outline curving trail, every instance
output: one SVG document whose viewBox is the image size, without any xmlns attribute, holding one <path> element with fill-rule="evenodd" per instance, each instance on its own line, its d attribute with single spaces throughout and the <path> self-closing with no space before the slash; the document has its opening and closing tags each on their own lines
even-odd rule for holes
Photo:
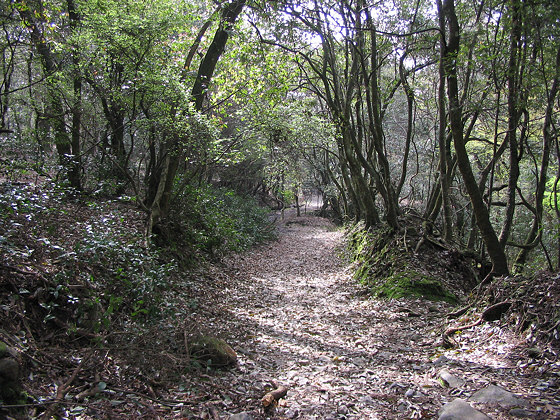
<svg viewBox="0 0 560 420">
<path fill-rule="evenodd" d="M 449 309 L 445 304 L 414 300 L 388 302 L 368 299 L 363 290 L 350 279 L 350 268 L 341 259 L 342 232 L 323 219 L 310 217 L 291 218 L 282 222 L 279 240 L 250 252 L 232 257 L 225 262 L 226 289 L 221 293 L 222 307 L 214 322 L 220 324 L 239 356 L 239 368 L 212 378 L 212 385 L 220 390 L 216 401 L 225 416 L 245 411 L 254 418 L 301 419 L 379 419 L 436 418 L 441 406 L 459 396 L 465 397 L 475 389 L 479 389 L 491 382 L 504 385 L 512 392 L 523 393 L 524 389 L 511 358 L 516 343 L 506 336 L 497 350 L 478 349 L 471 343 L 462 352 L 445 352 L 445 358 L 439 358 L 444 350 L 439 347 L 441 330 L 445 324 L 444 315 Z M 288 393 L 272 416 L 263 412 L 259 401 L 273 382 L 290 387 Z M 466 381 L 460 389 L 444 388 L 437 379 L 443 366 Z M 500 408 L 486 412 L 496 419 L 509 418 Z"/>
</svg>

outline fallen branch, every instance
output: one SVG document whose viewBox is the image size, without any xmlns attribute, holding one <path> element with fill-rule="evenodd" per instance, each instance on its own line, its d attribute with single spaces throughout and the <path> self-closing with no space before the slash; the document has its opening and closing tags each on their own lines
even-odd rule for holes
<svg viewBox="0 0 560 420">
<path fill-rule="evenodd" d="M 456 311 L 448 313 L 446 317 L 452 319 L 457 318 L 463 315 L 469 310 L 471 306 L 470 305 L 465 307 L 464 307 Z"/>
<path fill-rule="evenodd" d="M 141 393 L 136 391 L 110 386 L 108 386 L 108 389 L 125 394 L 129 394 L 141 397 L 156 403 L 162 405 L 170 407 L 174 407 L 178 405 L 192 405 L 200 402 L 204 400 L 207 396 L 202 397 L 198 398 L 194 398 L 190 400 L 178 400 L 160 399 L 147 395 L 149 394 Z"/>
<path fill-rule="evenodd" d="M 45 412 L 42 417 L 46 419 L 50 419 L 54 414 L 58 408 L 61 401 L 63 400 L 70 389 L 72 384 L 81 370 L 85 362 L 90 358 L 94 351 L 91 351 L 82 359 L 69 378 L 64 384 L 58 387 L 57 393 L 54 402 Z"/>
<path fill-rule="evenodd" d="M 467 325 L 456 327 L 452 327 L 447 329 L 444 333 L 444 339 L 445 339 L 451 336 L 457 332 L 471 328 L 479 325 L 483 322 L 482 318 L 479 318 L 478 320 L 473 323 Z"/>
<path fill-rule="evenodd" d="M 183 331 L 184 346 L 185 348 L 186 360 L 188 364 L 190 361 L 190 353 L 188 336 L 187 331 L 185 328 Z"/>
<path fill-rule="evenodd" d="M 277 388 L 265 394 L 261 401 L 264 407 L 269 410 L 275 408 L 278 404 L 278 400 L 286 396 L 288 391 L 288 387 L 275 384 L 273 385 Z"/>
<path fill-rule="evenodd" d="M 552 327 L 544 331 L 547 334 L 549 334 L 553 332 L 556 328 L 560 326 L 560 320 L 558 320 Z"/>
</svg>

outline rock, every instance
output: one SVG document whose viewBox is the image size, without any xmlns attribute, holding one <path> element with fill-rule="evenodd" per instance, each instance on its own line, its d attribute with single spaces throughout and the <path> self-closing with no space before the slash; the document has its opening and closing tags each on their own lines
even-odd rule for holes
<svg viewBox="0 0 560 420">
<path fill-rule="evenodd" d="M 450 359 L 445 356 L 446 355 L 442 355 L 433 361 L 433 364 L 437 366 L 441 366 L 450 362 Z"/>
<path fill-rule="evenodd" d="M 226 367 L 237 363 L 237 355 L 233 349 L 223 340 L 218 338 L 202 336 L 192 342 L 190 349 L 190 355 L 194 358 L 211 364 L 211 366 L 222 367 Z"/>
<path fill-rule="evenodd" d="M 8 347 L 5 343 L 0 341 L 0 358 L 9 357 L 9 352 Z"/>
<path fill-rule="evenodd" d="M 0 341 L 0 359 L 3 358 L 11 357 L 16 359 L 18 355 L 17 351 L 10 347 L 6 344 L 4 342 Z"/>
<path fill-rule="evenodd" d="M 438 420 L 490 420 L 490 418 L 483 413 L 475 409 L 469 404 L 464 400 L 458 398 L 445 405 L 439 410 L 438 415 Z"/>
<path fill-rule="evenodd" d="M 520 408 L 515 408 L 511 410 L 510 409 L 509 413 L 511 417 L 520 418 L 534 418 L 535 414 L 532 412 L 528 410 Z"/>
<path fill-rule="evenodd" d="M 7 346 L 0 349 L 4 357 L 0 359 L 0 401 L 7 404 L 21 404 L 25 402 L 25 397 L 21 390 L 21 386 L 19 378 L 19 372 L 20 370 L 18 362 L 13 357 L 5 357 L 11 355 Z"/>
<path fill-rule="evenodd" d="M 489 307 L 485 309 L 481 315 L 481 319 L 485 321 L 490 322 L 496 321 L 500 319 L 502 315 L 508 311 L 512 304 L 511 302 L 506 301 L 500 302 Z"/>
<path fill-rule="evenodd" d="M 462 387 L 465 383 L 466 382 L 462 379 L 457 377 L 452 374 L 446 369 L 442 369 L 439 374 L 439 377 L 444 386 L 447 386 L 451 388 L 458 388 Z"/>
<path fill-rule="evenodd" d="M 19 365 L 15 359 L 9 358 L 2 358 L 0 361 L 0 384 L 13 383 L 17 382 L 19 378 Z"/>
<path fill-rule="evenodd" d="M 297 409 L 289 409 L 285 414 L 286 418 L 291 419 L 295 419 L 299 417 L 299 410 Z"/>
<path fill-rule="evenodd" d="M 525 406 L 528 404 L 524 400 L 516 396 L 512 393 L 498 386 L 490 385 L 489 386 L 474 393 L 469 399 L 469 401 L 473 401 L 481 403 L 493 404 L 497 404 L 504 408 L 513 407 Z"/>
<path fill-rule="evenodd" d="M 396 382 L 394 382 L 389 386 L 389 390 L 394 392 L 397 394 L 401 394 L 405 392 L 405 388 L 407 388 L 408 387 L 404 384 Z"/>
<path fill-rule="evenodd" d="M 359 403 L 366 405 L 372 405 L 376 402 L 375 401 L 371 396 L 367 395 L 360 398 Z"/>
<path fill-rule="evenodd" d="M 337 414 L 340 414 L 345 415 L 349 413 L 349 410 L 347 406 L 343 405 L 342 405 L 337 408 Z"/>
<path fill-rule="evenodd" d="M 402 413 L 403 413 L 409 409 L 410 405 L 410 404 L 408 401 L 400 399 L 398 403 L 397 410 Z"/>
<path fill-rule="evenodd" d="M 229 419 L 230 420 L 254 420 L 253 416 L 247 412 L 242 412 L 230 416 Z"/>
<path fill-rule="evenodd" d="M 409 388 L 405 393 L 405 397 L 410 398 L 420 398 L 424 396 L 422 393 L 412 388 Z"/>
<path fill-rule="evenodd" d="M 539 358 L 542 356 L 542 352 L 539 348 L 535 347 L 531 348 L 528 348 L 527 351 L 528 356 L 532 358 Z"/>
</svg>

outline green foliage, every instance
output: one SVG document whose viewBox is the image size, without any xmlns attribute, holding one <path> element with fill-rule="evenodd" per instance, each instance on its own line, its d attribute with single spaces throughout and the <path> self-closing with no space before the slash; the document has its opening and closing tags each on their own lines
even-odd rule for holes
<svg viewBox="0 0 560 420">
<path fill-rule="evenodd" d="M 36 146 L 33 139 L 25 138 L 23 139 L 13 135 L 5 136 L 0 135 L 0 150 L 2 150 L 2 154 L 0 157 L 0 177 L 6 181 L 11 182 L 16 182 L 24 179 L 28 179 L 35 176 L 37 172 L 41 172 L 40 164 L 40 160 L 36 155 Z"/>
<path fill-rule="evenodd" d="M 80 329 L 92 330 L 97 332 L 110 329 L 116 320 L 145 320 L 160 313 L 163 296 L 171 277 L 177 270 L 177 263 L 161 250 L 144 248 L 142 225 L 131 225 L 132 221 L 126 219 L 125 209 L 116 202 L 91 201 L 75 202 L 73 191 L 52 184 L 39 189 L 32 186 L 5 186 L 0 196 L 0 250 L 12 264 L 32 264 L 48 268 L 49 272 L 38 290 L 36 285 L 22 283 L 18 293 L 19 297 L 28 299 L 33 293 L 44 323 L 63 320 L 68 326 L 70 334 Z"/>
<path fill-rule="evenodd" d="M 211 185 L 203 185 L 199 187 L 187 186 L 177 201 L 173 211 L 174 219 L 182 225 L 182 241 L 187 241 L 186 247 L 192 249 L 197 253 L 204 253 L 214 257 L 227 252 L 244 250 L 258 243 L 273 238 L 273 233 L 268 216 L 268 210 L 258 206 L 254 199 L 240 196 L 228 189 L 211 187 Z"/>
<path fill-rule="evenodd" d="M 256 101 L 238 113 L 240 117 L 244 122 L 243 136 L 247 155 L 255 156 L 266 162 L 263 169 L 263 176 L 267 185 L 272 188 L 273 193 L 286 204 L 290 203 L 294 196 L 305 185 L 315 184 L 317 176 L 317 166 L 320 162 L 316 155 L 316 150 L 326 150 L 333 147 L 334 139 L 334 130 L 332 125 L 321 115 L 317 111 L 317 102 L 313 99 L 308 97 L 292 98 L 287 97 L 282 103 L 276 104 Z"/>
<path fill-rule="evenodd" d="M 90 274 L 88 281 L 93 284 L 104 287 L 102 296 L 95 293 L 90 297 L 91 301 L 85 305 L 90 308 L 97 306 L 101 307 L 97 314 L 99 318 L 96 328 L 108 328 L 114 315 L 125 313 L 133 319 L 156 315 L 159 311 L 163 291 L 167 288 L 170 274 L 177 270 L 176 260 L 164 258 L 162 250 L 145 248 L 139 244 L 141 232 L 136 232 L 138 236 L 135 242 L 123 242 L 120 238 L 117 229 L 120 222 L 119 218 L 104 218 L 100 224 L 91 224 L 86 226 L 83 239 L 74 246 L 74 251 L 66 261 L 69 276 L 84 276 L 84 272 L 73 272 L 71 268 L 74 264 L 94 267 L 95 274 Z"/>
<path fill-rule="evenodd" d="M 557 179 L 551 177 L 546 184 L 546 188 L 543 200 L 544 208 L 551 213 L 555 213 L 555 212 L 560 206 L 560 185 Z"/>
</svg>

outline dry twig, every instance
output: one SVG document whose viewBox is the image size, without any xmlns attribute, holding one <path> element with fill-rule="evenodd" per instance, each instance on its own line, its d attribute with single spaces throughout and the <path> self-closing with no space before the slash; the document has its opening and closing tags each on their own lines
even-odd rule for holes
<svg viewBox="0 0 560 420">
<path fill-rule="evenodd" d="M 94 351 L 90 351 L 80 362 L 74 370 L 72 374 L 66 382 L 62 385 L 58 387 L 57 393 L 54 402 L 45 412 L 41 418 L 50 419 L 58 408 L 60 403 L 64 398 L 70 389 L 72 384 L 81 370 L 86 361 L 92 356 L 93 352 Z"/>
</svg>

